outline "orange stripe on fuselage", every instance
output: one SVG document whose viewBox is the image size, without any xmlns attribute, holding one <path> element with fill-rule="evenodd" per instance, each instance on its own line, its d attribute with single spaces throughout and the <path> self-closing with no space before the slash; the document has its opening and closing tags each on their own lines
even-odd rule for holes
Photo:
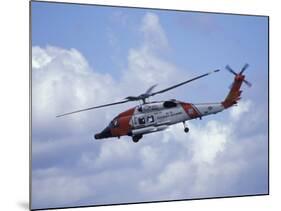
<svg viewBox="0 0 281 211">
<path fill-rule="evenodd" d="M 181 104 L 183 108 L 187 114 L 191 119 L 201 117 L 201 115 L 198 109 L 193 105 L 189 103 L 184 103 L 182 102 Z"/>
<path fill-rule="evenodd" d="M 118 126 L 116 128 L 112 128 L 111 131 L 112 135 L 116 137 L 127 135 L 131 130 L 131 125 L 129 124 L 133 114 L 135 110 L 135 108 L 132 108 L 126 111 L 121 113 L 116 117 L 118 122 Z"/>
</svg>

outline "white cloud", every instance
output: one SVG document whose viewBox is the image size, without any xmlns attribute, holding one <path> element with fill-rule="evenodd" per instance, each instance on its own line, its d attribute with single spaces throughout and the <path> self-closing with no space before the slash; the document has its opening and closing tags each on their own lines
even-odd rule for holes
<svg viewBox="0 0 281 211">
<path fill-rule="evenodd" d="M 142 45 L 137 48 L 130 49 L 128 55 L 128 67 L 123 73 L 122 82 L 126 85 L 124 86 L 136 87 L 136 93 L 139 94 L 145 91 L 149 87 L 154 84 L 160 83 L 160 88 L 170 85 L 176 82 L 178 82 L 180 73 L 181 71 L 175 65 L 170 62 L 163 59 L 163 56 L 167 50 L 168 46 L 168 41 L 165 34 L 159 21 L 158 16 L 152 13 L 147 13 L 143 18 L 140 28 L 144 38 Z"/>
<path fill-rule="evenodd" d="M 163 161 L 161 158 L 161 149 L 159 148 L 153 147 L 149 145 L 146 145 L 139 149 L 139 151 L 140 155 L 138 155 L 140 158 L 142 164 L 145 169 L 149 170 L 153 170 L 158 168 L 158 167 L 163 165 Z"/>
<path fill-rule="evenodd" d="M 165 165 L 162 166 L 162 170 L 158 171 L 153 177 L 142 180 L 139 187 L 140 191 L 151 196 L 156 197 L 160 196 L 166 199 L 183 196 L 190 197 L 194 196 L 198 197 L 208 191 L 209 192 L 213 187 L 207 183 L 209 182 L 208 178 L 213 174 L 216 174 L 217 165 L 216 160 L 219 154 L 224 152 L 226 142 L 234 141 L 231 138 L 233 127 L 224 125 L 222 122 L 212 120 L 203 124 L 197 124 L 189 123 L 190 133 L 186 135 L 183 131 L 183 125 L 178 125 L 174 126 L 168 131 L 163 134 L 163 140 L 169 139 L 169 144 L 171 141 L 173 146 L 172 155 Z M 167 145 L 160 143 L 158 148 L 162 148 L 167 147 Z M 161 154 L 157 154 L 157 155 L 161 161 Z"/>
<path fill-rule="evenodd" d="M 39 47 L 33 47 L 32 50 L 32 68 L 35 69 L 40 68 L 51 62 L 52 58 L 53 57 L 49 57 L 51 56 L 47 54 L 44 50 Z"/>
<path fill-rule="evenodd" d="M 236 121 L 240 119 L 242 116 L 243 115 L 249 111 L 252 106 L 252 104 L 250 100 L 242 100 L 240 101 L 239 101 L 237 106 L 232 107 L 230 110 L 230 115 L 232 119 Z"/>
<path fill-rule="evenodd" d="M 77 50 L 73 49 L 68 50 L 49 46 L 43 49 L 37 46 L 32 48 L 36 58 L 33 59 L 33 67 L 36 66 L 33 70 L 32 77 L 32 118 L 34 127 L 39 131 L 43 130 L 52 131 L 56 131 L 63 128 L 73 132 L 83 130 L 88 130 L 97 125 L 97 121 L 92 121 L 93 117 L 92 113 L 78 115 L 74 115 L 70 118 L 56 118 L 56 115 L 94 105 L 107 102 L 110 100 L 117 100 L 119 91 L 117 88 L 111 89 L 115 86 L 115 82 L 109 74 L 101 74 L 96 72 L 90 68 L 85 58 Z M 101 118 L 104 116 L 97 112 L 96 111 L 95 118 Z M 46 57 L 53 59 L 41 59 Z M 90 126 L 90 122 L 95 123 Z"/>
<path fill-rule="evenodd" d="M 207 122 L 204 128 L 201 127 L 197 128 L 192 128 L 192 132 L 190 136 L 190 138 L 194 141 L 192 142 L 193 146 L 192 148 L 194 151 L 194 162 L 198 163 L 203 162 L 212 163 L 216 157 L 217 153 L 221 152 L 224 150 L 225 144 L 227 141 L 231 141 L 231 135 L 232 130 L 231 126 L 222 124 L 219 122 L 212 120 Z M 201 132 L 204 131 L 204 133 Z"/>
<path fill-rule="evenodd" d="M 144 37 L 144 41 L 146 45 L 147 48 L 150 48 L 155 50 L 160 49 L 162 50 L 168 47 L 168 41 L 164 31 L 159 21 L 159 20 L 158 16 L 152 13 L 146 13 L 142 21 L 141 30 L 143 33 Z"/>
<path fill-rule="evenodd" d="M 176 76 L 179 71 L 174 65 L 160 58 L 156 55 L 154 51 L 149 50 L 143 47 L 139 49 L 131 49 L 129 53 L 128 60 L 128 69 L 126 73 L 123 78 L 126 84 L 138 85 L 142 89 L 140 90 L 144 92 L 147 88 L 153 84 L 157 84 L 161 81 L 161 86 L 170 85 L 175 81 Z"/>
<path fill-rule="evenodd" d="M 118 163 L 123 162 L 121 163 L 126 163 L 131 160 L 134 159 L 135 154 L 134 154 L 136 147 L 132 146 L 133 145 L 129 142 L 121 141 L 116 141 L 116 143 L 109 142 L 105 143 L 101 146 L 99 154 L 92 164 L 96 167 L 102 168 L 110 166 L 112 167 L 116 160 Z"/>
<path fill-rule="evenodd" d="M 86 198 L 84 197 L 92 196 L 92 197 L 96 194 L 94 189 L 90 188 L 83 180 L 84 178 L 75 177 L 59 174 L 52 176 L 50 172 L 46 172 L 47 177 L 45 176 L 41 179 L 33 179 L 32 185 L 33 191 L 33 201 L 35 204 L 39 204 L 43 207 L 64 206 L 77 205 L 81 199 Z M 36 192 L 33 190 L 37 190 Z"/>
<path fill-rule="evenodd" d="M 154 200 L 158 200 L 160 199 L 164 200 L 171 199 L 176 199 L 183 196 L 182 191 L 183 187 L 190 183 L 191 179 L 190 177 L 192 174 L 187 173 L 193 169 L 190 167 L 189 163 L 182 160 L 178 160 L 168 163 L 163 166 L 163 171 L 158 172 L 158 175 L 154 175 L 150 178 L 143 180 L 139 183 L 139 189 L 143 194 L 147 195 L 147 198 L 150 197 Z"/>
</svg>

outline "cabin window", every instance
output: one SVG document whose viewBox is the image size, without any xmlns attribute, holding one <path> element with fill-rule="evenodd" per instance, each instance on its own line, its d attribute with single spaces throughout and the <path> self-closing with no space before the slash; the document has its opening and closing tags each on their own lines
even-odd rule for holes
<svg viewBox="0 0 281 211">
<path fill-rule="evenodd" d="M 172 108 L 177 106 L 177 103 L 176 103 L 172 101 L 165 101 L 163 104 L 164 107 L 167 108 Z"/>
<path fill-rule="evenodd" d="M 139 124 L 145 124 L 145 118 L 143 117 L 139 117 L 138 120 Z"/>
<path fill-rule="evenodd" d="M 148 116 L 147 117 L 147 122 L 149 123 L 153 123 L 154 121 L 154 116 L 152 115 Z"/>
</svg>

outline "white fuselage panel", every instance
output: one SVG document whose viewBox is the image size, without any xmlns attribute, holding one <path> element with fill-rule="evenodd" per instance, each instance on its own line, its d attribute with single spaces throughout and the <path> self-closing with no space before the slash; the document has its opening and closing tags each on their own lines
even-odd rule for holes
<svg viewBox="0 0 281 211">
<path fill-rule="evenodd" d="M 206 103 L 202 104 L 196 104 L 194 105 L 198 110 L 202 116 L 210 115 L 211 114 L 215 114 L 223 110 L 224 110 L 224 108 L 221 103 Z"/>
<path fill-rule="evenodd" d="M 171 108 L 167 108 L 163 107 L 161 103 L 158 103 L 154 105 L 146 105 L 141 108 L 143 109 L 136 108 L 131 120 L 130 123 L 132 126 L 132 134 L 143 134 L 155 132 L 168 128 L 170 125 L 190 120 L 196 118 L 200 118 L 207 115 L 214 114 L 223 110 L 224 109 L 221 103 L 192 104 L 193 107 L 190 109 L 195 109 L 199 116 L 193 117 L 187 113 L 189 112 L 185 110 L 179 101 L 176 106 Z"/>
</svg>

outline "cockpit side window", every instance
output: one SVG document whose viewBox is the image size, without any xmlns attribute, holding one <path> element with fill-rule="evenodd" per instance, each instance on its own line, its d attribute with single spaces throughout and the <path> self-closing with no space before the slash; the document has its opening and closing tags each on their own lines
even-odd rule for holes
<svg viewBox="0 0 281 211">
<path fill-rule="evenodd" d="M 109 126 L 112 128 L 114 128 L 118 127 L 119 123 L 118 124 L 118 119 L 117 118 L 111 121 Z"/>
<path fill-rule="evenodd" d="M 117 127 L 118 125 L 118 120 L 116 118 L 113 122 L 114 127 Z"/>
</svg>

